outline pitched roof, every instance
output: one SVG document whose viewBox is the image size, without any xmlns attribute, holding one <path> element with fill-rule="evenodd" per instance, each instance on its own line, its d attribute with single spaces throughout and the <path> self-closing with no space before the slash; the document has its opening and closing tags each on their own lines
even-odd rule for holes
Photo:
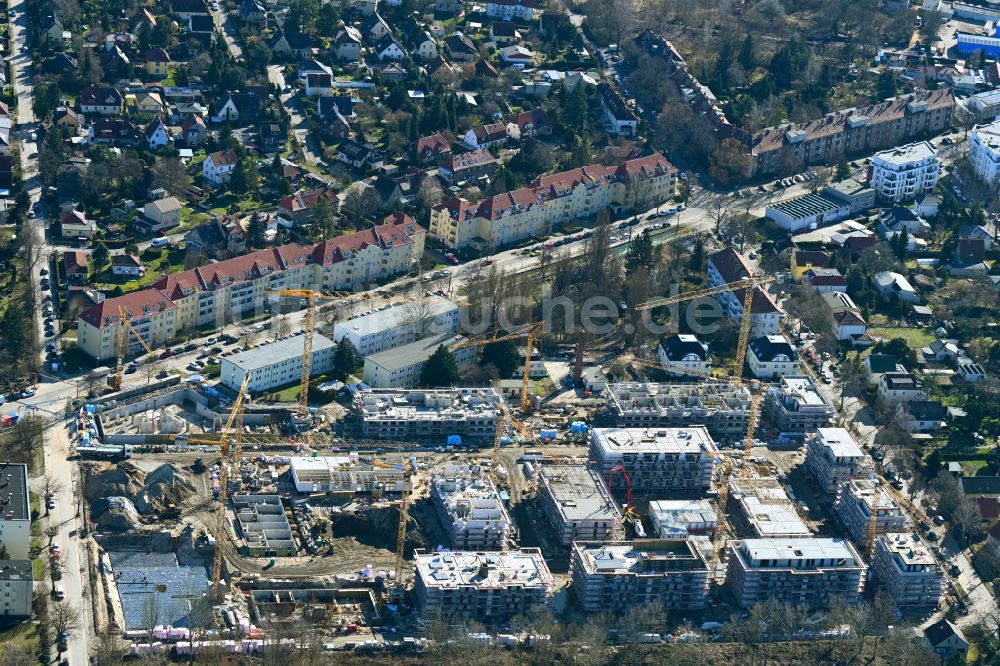
<svg viewBox="0 0 1000 666">
<path fill-rule="evenodd" d="M 459 173 L 464 170 L 470 169 L 489 164 L 494 164 L 498 161 L 489 150 L 484 148 L 479 149 L 457 155 L 451 155 L 445 162 L 443 166 L 446 169 L 454 173 Z"/>
<path fill-rule="evenodd" d="M 235 150 L 231 149 L 226 149 L 228 150 L 214 152 L 209 155 L 206 159 L 210 160 L 215 167 L 218 168 L 235 165 L 238 160 Z"/>
<path fill-rule="evenodd" d="M 925 628 L 924 633 L 931 645 L 936 647 L 951 637 L 956 636 L 967 642 L 961 630 L 955 625 L 945 619 L 942 619 L 937 622 Z"/>
<path fill-rule="evenodd" d="M 142 263 L 137 256 L 128 254 L 117 254 L 112 256 L 111 261 L 113 266 L 138 267 L 142 267 Z"/>
<path fill-rule="evenodd" d="M 1000 477 L 996 476 L 978 476 L 972 477 L 964 476 L 959 479 L 963 492 L 967 495 L 1000 495 Z"/>
<path fill-rule="evenodd" d="M 451 147 L 447 140 L 440 133 L 436 133 L 429 136 L 422 137 L 418 139 L 416 147 L 417 153 L 422 157 L 428 157 L 452 152 Z"/>
<path fill-rule="evenodd" d="M 311 190 L 301 191 L 285 197 L 280 200 L 279 207 L 292 213 L 309 210 L 313 208 L 321 202 L 325 201 L 335 207 L 340 198 L 332 188 L 316 188 Z"/>
<path fill-rule="evenodd" d="M 829 264 L 832 256 L 827 252 L 815 250 L 795 250 L 793 254 L 793 260 L 797 266 L 805 266 L 810 265 L 816 267 L 821 267 L 826 268 Z"/>
<path fill-rule="evenodd" d="M 708 260 L 716 269 L 720 273 L 725 283 L 737 282 L 749 278 L 753 273 L 752 268 L 748 261 L 732 247 L 728 247 L 711 255 Z"/>
<path fill-rule="evenodd" d="M 121 105 L 123 99 L 121 94 L 116 88 L 108 86 L 87 86 L 82 89 L 76 99 L 78 106 L 86 105 L 89 106 Z"/>
<path fill-rule="evenodd" d="M 914 419 L 920 421 L 941 421 L 945 420 L 947 411 L 940 401 L 932 400 L 919 400 L 907 403 L 906 408 Z"/>
<path fill-rule="evenodd" d="M 892 372 L 896 372 L 897 360 L 894 355 L 872 353 L 867 360 L 870 373 L 878 374 Z"/>
<path fill-rule="evenodd" d="M 161 48 L 154 48 L 147 52 L 145 58 L 145 62 L 170 62 L 171 58 L 165 49 Z"/>
<path fill-rule="evenodd" d="M 749 343 L 749 347 L 756 357 L 761 362 L 772 362 L 780 355 L 784 356 L 793 361 L 797 360 L 797 352 L 787 339 L 780 335 L 768 335 L 756 338 Z"/>
<path fill-rule="evenodd" d="M 707 361 L 709 357 L 708 352 L 707 345 L 701 342 L 696 336 L 688 334 L 676 334 L 660 341 L 660 346 L 664 351 L 668 361 L 680 361 L 687 360 L 689 356 L 693 356 L 702 361 Z"/>
<path fill-rule="evenodd" d="M 543 109 L 539 108 L 536 108 L 518 113 L 513 122 L 518 125 L 522 132 L 531 129 L 537 130 L 542 128 L 551 127 L 551 121 Z"/>
<path fill-rule="evenodd" d="M 88 258 L 86 253 L 78 251 L 68 251 L 63 253 L 63 269 L 64 273 L 69 274 L 87 273 Z"/>
<path fill-rule="evenodd" d="M 182 208 L 180 201 L 175 197 L 171 196 L 149 202 L 145 204 L 145 207 L 150 207 L 154 208 L 161 213 L 174 211 Z"/>
<path fill-rule="evenodd" d="M 135 320 L 150 315 L 175 309 L 176 305 L 168 298 L 166 294 L 158 289 L 152 288 L 137 291 L 108 299 L 83 312 L 80 316 L 86 323 L 99 328 L 118 323 L 119 308 L 123 308 L 131 320 Z"/>
</svg>

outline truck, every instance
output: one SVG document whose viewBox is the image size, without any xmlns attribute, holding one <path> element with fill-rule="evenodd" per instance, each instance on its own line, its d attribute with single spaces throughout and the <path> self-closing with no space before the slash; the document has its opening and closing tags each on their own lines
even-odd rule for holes
<svg viewBox="0 0 1000 666">
<path fill-rule="evenodd" d="M 76 450 L 80 457 L 90 459 L 119 460 L 131 458 L 132 454 L 132 448 L 127 445 L 112 445 L 98 444 L 89 446 L 78 446 Z"/>
</svg>

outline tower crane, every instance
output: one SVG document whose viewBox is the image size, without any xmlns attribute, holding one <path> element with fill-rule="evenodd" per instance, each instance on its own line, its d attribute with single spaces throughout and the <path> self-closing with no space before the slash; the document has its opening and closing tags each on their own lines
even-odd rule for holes
<svg viewBox="0 0 1000 666">
<path fill-rule="evenodd" d="M 235 399 L 228 419 L 222 433 L 221 444 L 221 460 L 219 480 L 220 486 L 216 510 L 216 547 L 213 563 L 212 586 L 213 594 L 219 599 L 222 595 L 221 585 L 222 545 L 225 536 L 225 511 L 228 498 L 228 485 L 230 470 L 234 466 L 238 475 L 239 457 L 241 453 L 241 447 L 244 400 L 250 379 L 248 372 Z M 231 448 L 229 439 L 231 433 L 234 440 Z"/>
<path fill-rule="evenodd" d="M 265 293 L 283 297 L 304 299 L 307 304 L 305 309 L 303 351 L 301 359 L 301 377 L 299 397 L 299 413 L 303 418 L 308 418 L 308 389 L 311 371 L 313 339 L 315 329 L 316 309 L 316 301 L 340 298 L 344 294 L 338 293 L 329 293 L 307 289 L 288 289 L 286 290 L 270 290 Z"/>
<path fill-rule="evenodd" d="M 865 543 L 866 553 L 870 563 L 873 553 L 875 540 L 877 535 L 877 524 L 878 512 L 880 507 L 881 493 L 880 489 L 881 487 L 880 479 L 876 478 L 874 485 L 874 490 L 873 505 L 871 509 L 871 515 L 866 528 L 866 541 Z"/>
<path fill-rule="evenodd" d="M 395 560 L 395 573 L 394 588 L 399 595 L 405 588 L 403 578 L 405 547 L 410 500 L 411 502 L 413 467 L 408 461 L 401 465 L 394 465 L 377 461 L 371 461 L 372 466 L 400 471 L 403 473 L 402 489 L 399 510 L 400 518 L 397 533 Z"/>
<path fill-rule="evenodd" d="M 530 371 L 532 354 L 536 340 L 545 322 L 541 321 L 528 325 L 527 329 L 516 333 L 500 336 L 495 332 L 493 337 L 462 341 L 455 343 L 448 348 L 452 351 L 470 347 L 484 347 L 491 344 L 513 340 L 526 339 L 525 360 L 521 385 L 520 406 L 522 413 L 529 411 L 530 407 L 529 393 Z"/>
<path fill-rule="evenodd" d="M 118 322 L 116 344 L 116 364 L 112 387 L 116 391 L 121 390 L 123 379 L 123 364 L 125 355 L 126 341 L 129 332 L 131 332 L 147 352 L 152 354 L 153 350 L 145 341 L 132 324 L 130 320 L 130 313 L 120 305 L 118 308 Z"/>
</svg>

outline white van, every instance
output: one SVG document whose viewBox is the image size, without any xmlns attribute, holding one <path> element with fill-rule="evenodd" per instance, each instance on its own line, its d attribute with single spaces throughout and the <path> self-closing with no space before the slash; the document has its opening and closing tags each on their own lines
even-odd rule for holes
<svg viewBox="0 0 1000 666">
<path fill-rule="evenodd" d="M 65 592 L 64 587 L 60 584 L 56 584 L 53 589 L 53 595 L 56 600 L 63 600 L 65 597 Z"/>
<path fill-rule="evenodd" d="M 159 237 L 151 240 L 151 247 L 158 248 L 166 247 L 170 242 L 168 238 L 164 237 Z"/>
</svg>

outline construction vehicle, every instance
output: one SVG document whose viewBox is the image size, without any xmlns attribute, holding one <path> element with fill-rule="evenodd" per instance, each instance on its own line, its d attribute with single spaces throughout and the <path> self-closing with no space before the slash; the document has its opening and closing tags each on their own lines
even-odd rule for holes
<svg viewBox="0 0 1000 666">
<path fill-rule="evenodd" d="M 114 391 L 120 391 L 123 383 L 123 373 L 127 334 L 131 332 L 148 354 L 153 354 L 152 348 L 145 341 L 131 323 L 130 318 L 130 313 L 119 305 L 118 310 L 118 321 L 116 345 L 116 364 L 115 371 L 112 382 L 112 387 Z"/>
<path fill-rule="evenodd" d="M 244 380 L 234 402 L 227 422 L 222 432 L 221 445 L 222 449 L 221 454 L 218 497 L 217 497 L 215 534 L 216 545 L 213 563 L 212 584 L 212 594 L 219 600 L 222 596 L 221 577 L 223 541 L 226 535 L 225 512 L 229 494 L 228 490 L 230 469 L 238 470 L 241 450 L 244 399 L 250 379 L 249 373 Z M 229 436 L 233 435 L 233 445 L 230 446 Z"/>
<path fill-rule="evenodd" d="M 641 537 L 645 536 L 643 530 L 640 517 L 635 513 L 632 501 L 632 494 L 630 478 L 623 465 L 617 465 L 610 470 L 607 483 L 609 490 L 612 486 L 613 477 L 617 474 L 621 474 L 626 483 L 626 496 L 621 515 L 616 517 L 612 530 L 612 539 L 615 541 L 622 541 L 626 539 L 626 535 L 624 527 L 625 522 L 631 523 L 637 536 Z"/>
<path fill-rule="evenodd" d="M 472 347 L 484 347 L 491 344 L 513 340 L 519 340 L 523 338 L 526 340 L 525 357 L 520 397 L 520 409 L 522 413 L 527 413 L 531 407 L 529 396 L 530 373 L 531 361 L 535 343 L 545 322 L 538 322 L 533 324 L 529 324 L 527 329 L 516 333 L 500 336 L 495 333 L 492 337 L 461 341 L 453 344 L 448 348 L 452 351 Z"/>
</svg>

